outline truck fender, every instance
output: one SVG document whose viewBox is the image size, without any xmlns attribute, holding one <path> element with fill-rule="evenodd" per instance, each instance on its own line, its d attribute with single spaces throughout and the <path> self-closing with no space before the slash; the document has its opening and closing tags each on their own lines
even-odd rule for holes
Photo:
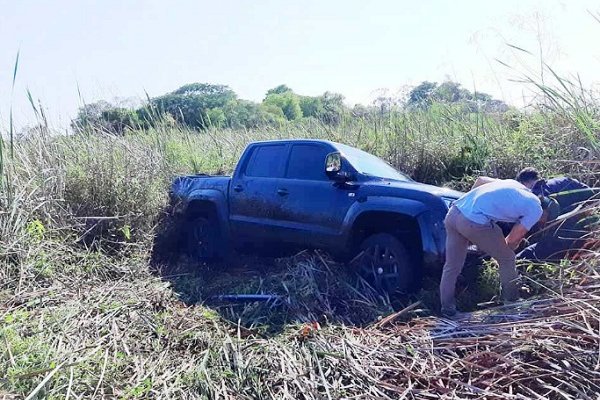
<svg viewBox="0 0 600 400">
<path fill-rule="evenodd" d="M 416 200 L 395 198 L 379 196 L 380 197 L 369 197 L 367 201 L 362 202 L 358 201 L 353 204 L 348 211 L 344 220 L 342 236 L 347 239 L 350 239 L 353 227 L 355 222 L 361 214 L 371 211 L 392 212 L 412 217 L 414 217 L 426 211 L 426 206 L 422 203 Z"/>
<path fill-rule="evenodd" d="M 352 231 L 355 223 L 360 216 L 366 212 L 391 212 L 397 214 L 414 218 L 419 227 L 425 262 L 429 263 L 434 259 L 438 262 L 440 255 L 444 253 L 443 243 L 445 236 L 443 229 L 443 224 L 436 224 L 432 225 L 433 218 L 427 205 L 420 201 L 409 199 L 403 199 L 380 196 L 381 197 L 369 197 L 367 201 L 354 203 L 350 208 L 344 220 L 342 236 L 346 244 L 351 245 Z"/>
<path fill-rule="evenodd" d="M 198 189 L 190 192 L 186 199 L 185 206 L 183 211 L 187 212 L 189 205 L 196 201 L 208 202 L 214 205 L 216 210 L 217 215 L 216 216 L 225 242 L 229 242 L 230 237 L 230 233 L 228 221 L 228 205 L 226 197 L 221 191 L 213 189 Z"/>
</svg>

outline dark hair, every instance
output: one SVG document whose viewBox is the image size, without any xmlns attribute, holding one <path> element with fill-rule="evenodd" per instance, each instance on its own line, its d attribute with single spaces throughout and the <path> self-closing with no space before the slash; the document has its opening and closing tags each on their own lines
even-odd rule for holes
<svg viewBox="0 0 600 400">
<path fill-rule="evenodd" d="M 520 171 L 515 178 L 518 182 L 523 183 L 531 181 L 537 181 L 541 178 L 539 178 L 539 173 L 535 168 L 531 167 L 527 167 Z"/>
</svg>

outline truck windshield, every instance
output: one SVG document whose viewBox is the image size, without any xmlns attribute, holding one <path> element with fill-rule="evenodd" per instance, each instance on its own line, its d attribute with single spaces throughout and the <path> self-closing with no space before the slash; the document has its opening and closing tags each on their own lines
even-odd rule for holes
<svg viewBox="0 0 600 400">
<path fill-rule="evenodd" d="M 404 181 L 413 181 L 408 176 L 398 171 L 385 162 L 381 159 L 364 151 L 345 145 L 339 144 L 337 146 L 344 156 L 357 171 L 365 175 L 389 179 Z"/>
</svg>

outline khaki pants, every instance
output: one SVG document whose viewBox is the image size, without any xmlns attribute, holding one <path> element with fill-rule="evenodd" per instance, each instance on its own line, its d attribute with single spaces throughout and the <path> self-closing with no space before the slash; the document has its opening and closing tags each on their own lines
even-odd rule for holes
<svg viewBox="0 0 600 400">
<path fill-rule="evenodd" d="M 469 220 L 455 207 L 451 207 L 445 220 L 446 234 L 446 260 L 443 270 L 440 286 L 440 294 L 442 310 L 455 310 L 455 286 L 457 278 L 461 271 L 465 262 L 469 243 L 473 243 L 482 251 L 488 254 L 498 262 L 499 266 L 500 279 L 502 284 L 502 295 L 505 300 L 516 300 L 518 296 L 518 286 L 516 281 L 518 277 L 515 265 L 515 252 L 506 244 L 502 229 L 493 223 L 483 225 L 475 223 Z"/>
</svg>

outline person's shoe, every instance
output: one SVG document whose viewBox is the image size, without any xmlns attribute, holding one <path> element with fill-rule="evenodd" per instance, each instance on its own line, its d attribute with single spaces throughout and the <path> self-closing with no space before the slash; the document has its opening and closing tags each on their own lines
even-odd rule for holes
<svg viewBox="0 0 600 400">
<path fill-rule="evenodd" d="M 452 318 L 458 314 L 456 313 L 458 313 L 456 309 L 442 309 L 441 311 L 441 315 L 446 318 Z"/>
<path fill-rule="evenodd" d="M 526 300 L 521 297 L 519 297 L 517 298 L 506 299 L 502 300 L 502 304 L 505 306 L 515 305 L 516 304 Z"/>
<path fill-rule="evenodd" d="M 460 312 L 455 309 L 442 309 L 441 312 L 442 317 L 447 318 L 445 319 L 455 320 L 460 319 L 466 316 L 467 314 Z"/>
<path fill-rule="evenodd" d="M 533 296 L 533 291 L 529 286 L 525 285 L 521 285 L 519 288 L 519 297 L 523 298 L 525 299 L 530 297 Z"/>
<path fill-rule="evenodd" d="M 505 305 L 508 303 L 513 303 L 519 300 L 521 296 L 520 295 L 520 285 L 515 285 L 511 283 L 510 285 L 503 285 L 501 290 L 501 294 L 500 298 Z"/>
</svg>

